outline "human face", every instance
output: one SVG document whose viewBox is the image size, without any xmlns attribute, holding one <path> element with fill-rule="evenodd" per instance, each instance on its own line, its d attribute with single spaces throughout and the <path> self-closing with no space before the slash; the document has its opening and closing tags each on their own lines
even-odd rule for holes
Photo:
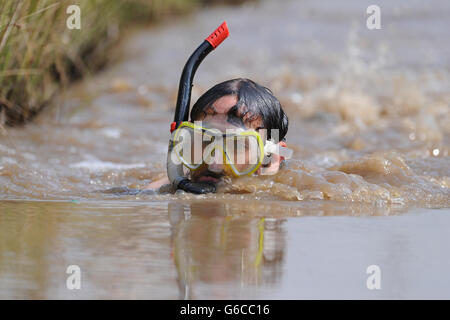
<svg viewBox="0 0 450 320">
<path fill-rule="evenodd" d="M 256 131 L 262 128 L 263 122 L 261 117 L 251 117 L 251 115 L 245 112 L 245 106 L 240 108 L 236 108 L 237 96 L 227 95 L 216 100 L 212 105 L 205 109 L 201 117 L 192 120 L 196 121 L 200 121 L 217 124 L 219 130 L 223 130 L 227 125 L 235 127 L 238 126 L 247 129 L 252 129 Z M 198 169 L 191 172 L 191 177 L 193 181 L 200 181 L 216 183 L 225 175 L 231 175 L 222 164 L 214 162 L 208 165 L 204 165 Z"/>
</svg>

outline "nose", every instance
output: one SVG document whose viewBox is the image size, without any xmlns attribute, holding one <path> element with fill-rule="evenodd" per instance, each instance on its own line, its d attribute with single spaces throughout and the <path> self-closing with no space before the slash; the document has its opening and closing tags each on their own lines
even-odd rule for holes
<svg viewBox="0 0 450 320">
<path fill-rule="evenodd" d="M 208 170 L 213 172 L 220 173 L 224 170 L 224 165 L 214 159 L 214 161 L 208 166 Z"/>
</svg>

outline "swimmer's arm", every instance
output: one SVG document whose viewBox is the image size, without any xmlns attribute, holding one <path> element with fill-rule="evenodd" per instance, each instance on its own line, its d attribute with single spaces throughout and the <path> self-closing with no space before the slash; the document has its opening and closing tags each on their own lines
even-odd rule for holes
<svg viewBox="0 0 450 320">
<path fill-rule="evenodd" d="M 152 182 L 143 188 L 144 190 L 147 189 L 157 189 L 161 187 L 162 185 L 169 184 L 170 182 L 167 176 L 165 177 Z"/>
</svg>

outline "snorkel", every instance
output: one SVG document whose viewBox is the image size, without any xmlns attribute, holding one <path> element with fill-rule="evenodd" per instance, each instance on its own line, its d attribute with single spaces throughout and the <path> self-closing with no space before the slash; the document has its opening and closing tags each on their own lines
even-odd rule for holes
<svg viewBox="0 0 450 320">
<path fill-rule="evenodd" d="M 185 65 L 181 75 L 174 118 L 170 129 L 171 133 L 184 121 L 188 121 L 193 80 L 196 70 L 205 57 L 213 50 L 224 40 L 228 37 L 229 33 L 226 22 L 223 22 L 213 33 L 206 38 L 203 42 L 191 55 Z M 199 194 L 213 193 L 217 191 L 215 184 L 206 182 L 193 182 L 185 175 L 182 163 L 177 164 L 172 161 L 172 153 L 174 145 L 171 137 L 169 143 L 167 159 L 167 174 L 174 190 L 180 189 L 190 193 Z"/>
</svg>

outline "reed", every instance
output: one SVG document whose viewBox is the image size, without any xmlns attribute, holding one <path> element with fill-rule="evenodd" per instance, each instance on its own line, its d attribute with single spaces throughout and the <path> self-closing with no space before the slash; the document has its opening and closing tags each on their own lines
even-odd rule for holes
<svg viewBox="0 0 450 320">
<path fill-rule="evenodd" d="M 119 39 L 123 28 L 131 23 L 143 23 L 154 22 L 170 14 L 188 11 L 203 1 L 200 0 L 34 0 L 0 0 L 0 125 L 15 125 L 28 121 L 46 105 L 58 90 L 73 80 L 104 66 L 108 61 L 107 49 Z M 73 4 L 79 5 L 81 9 L 81 30 L 69 30 L 66 25 L 66 21 L 69 16 L 66 12 L 67 7 Z"/>
</svg>

